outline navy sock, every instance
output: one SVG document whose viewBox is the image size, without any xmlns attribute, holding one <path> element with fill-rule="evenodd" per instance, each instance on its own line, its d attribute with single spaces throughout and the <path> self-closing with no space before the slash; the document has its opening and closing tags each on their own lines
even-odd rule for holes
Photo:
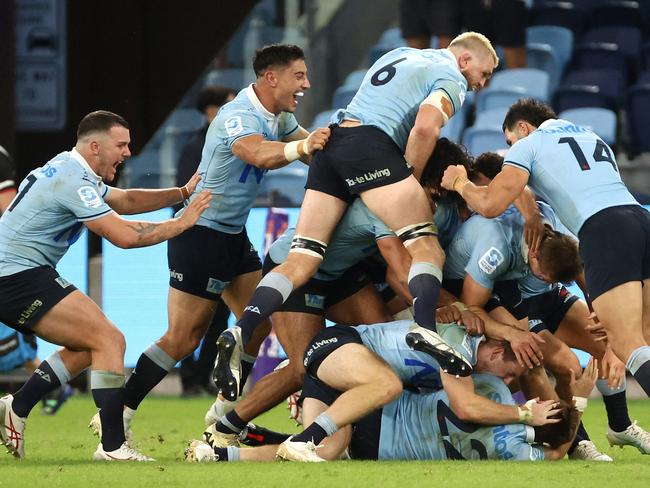
<svg viewBox="0 0 650 488">
<path fill-rule="evenodd" d="M 585 440 L 589 441 L 590 439 L 588 434 L 584 427 L 584 426 L 581 420 L 578 428 L 575 439 L 568 451 L 568 454 L 571 454 L 575 449 L 578 445 L 579 442 Z"/>
<path fill-rule="evenodd" d="M 215 428 L 218 431 L 227 434 L 238 434 L 246 427 L 247 423 L 246 421 L 242 420 L 234 410 L 232 410 L 225 415 L 217 424 Z"/>
<path fill-rule="evenodd" d="M 242 331 L 242 339 L 244 347 L 249 343 L 256 328 L 260 323 L 281 307 L 293 290 L 293 286 L 290 280 L 280 273 L 275 272 L 271 272 L 264 276 L 258 285 L 242 315 L 237 323 Z"/>
<path fill-rule="evenodd" d="M 176 364 L 176 360 L 172 358 L 156 345 L 152 344 L 139 358 L 135 368 L 132 372 L 125 386 L 125 405 L 135 411 L 146 396 L 168 373 L 171 368 Z"/>
<path fill-rule="evenodd" d="M 338 430 L 337 426 L 327 413 L 324 412 L 317 416 L 313 423 L 309 426 L 301 433 L 293 437 L 291 441 L 302 442 L 307 442 L 312 441 L 314 444 L 319 445 L 323 439 L 331 435 Z"/>
<path fill-rule="evenodd" d="M 620 389 L 615 390 L 608 387 L 606 379 L 599 379 L 596 385 L 599 391 L 603 396 L 603 400 L 607 413 L 609 427 L 616 432 L 622 432 L 628 428 L 632 423 L 629 416 L 625 390 L 626 387 L 624 379 Z"/>
<path fill-rule="evenodd" d="M 42 398 L 70 380 L 70 374 L 63 364 L 57 352 L 52 355 L 40 364 L 20 390 L 13 395 L 12 407 L 15 413 L 20 417 L 27 417 L 33 408 Z"/>
<path fill-rule="evenodd" d="M 255 358 L 251 361 L 248 360 L 242 357 L 240 364 L 241 369 L 240 390 L 240 395 L 241 395 L 246 382 L 254 366 Z"/>
<path fill-rule="evenodd" d="M 431 263 L 423 262 L 414 262 L 411 266 L 408 279 L 408 286 L 414 300 L 413 304 L 415 320 L 422 327 L 435 331 L 436 329 L 436 322 L 435 313 L 439 298 L 441 283 L 441 274 L 440 269 Z"/>
<path fill-rule="evenodd" d="M 119 374 L 105 371 L 91 371 L 91 389 L 94 400 L 99 412 L 102 428 L 102 446 L 105 451 L 112 451 L 118 449 L 125 441 L 125 437 L 123 421 L 124 399 L 124 376 Z"/>
</svg>

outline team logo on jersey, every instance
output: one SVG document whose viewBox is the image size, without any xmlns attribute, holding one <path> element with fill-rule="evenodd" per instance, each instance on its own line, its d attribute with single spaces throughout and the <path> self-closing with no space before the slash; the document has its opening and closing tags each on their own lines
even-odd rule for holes
<svg viewBox="0 0 650 488">
<path fill-rule="evenodd" d="M 243 131 L 243 124 L 242 120 L 240 116 L 232 116 L 225 121 L 225 128 L 227 133 L 230 137 L 237 135 Z"/>
<path fill-rule="evenodd" d="M 78 195 L 85 206 L 89 208 L 98 208 L 102 206 L 102 200 L 95 188 L 88 186 L 83 186 L 77 190 Z"/>
<path fill-rule="evenodd" d="M 222 292 L 229 283 L 230 282 L 223 282 L 219 280 L 213 278 L 209 278 L 208 283 L 206 289 L 208 292 L 218 294 L 222 293 Z"/>
<path fill-rule="evenodd" d="M 500 264 L 504 262 L 504 256 L 498 249 L 494 247 L 490 247 L 488 251 L 480 258 L 478 262 L 479 268 L 483 271 L 488 274 L 492 274 L 497 268 Z"/>
<path fill-rule="evenodd" d="M 324 309 L 324 304 L 325 296 L 320 295 L 305 293 L 305 302 L 306 306 L 313 308 Z"/>
<path fill-rule="evenodd" d="M 71 283 L 64 278 L 62 277 L 57 277 L 55 280 L 61 287 L 65 289 L 71 285 Z"/>
</svg>

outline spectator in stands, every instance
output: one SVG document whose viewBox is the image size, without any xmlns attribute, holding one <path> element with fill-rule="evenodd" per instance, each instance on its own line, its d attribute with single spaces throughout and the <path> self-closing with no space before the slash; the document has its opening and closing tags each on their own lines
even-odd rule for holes
<svg viewBox="0 0 650 488">
<path fill-rule="evenodd" d="M 217 310 L 203 340 L 197 359 L 191 354 L 182 361 L 180 371 L 183 396 L 191 396 L 200 395 L 211 390 L 211 383 L 210 378 L 216 355 L 216 340 L 220 333 L 226 329 L 230 311 L 223 301 L 219 300 Z M 183 180 L 188 181 L 196 171 L 200 161 L 208 127 L 223 104 L 233 100 L 236 93 L 232 88 L 212 85 L 203 88 L 199 93 L 196 105 L 197 110 L 205 116 L 206 124 L 190 138 L 182 150 L 177 170 L 176 180 L 181 182 L 180 187 L 184 184 Z"/>
<path fill-rule="evenodd" d="M 438 48 L 446 48 L 454 37 L 460 33 L 461 9 L 461 3 L 457 0 L 400 0 L 400 24 L 402 35 L 410 47 L 423 49 L 431 47 L 431 36 L 438 36 Z"/>
<path fill-rule="evenodd" d="M 463 0 L 462 24 L 468 30 L 480 32 L 492 40 L 493 44 L 504 47 L 505 67 L 509 69 L 520 68 L 525 68 L 527 64 L 525 46 L 526 42 L 527 8 L 524 0 Z"/>
</svg>

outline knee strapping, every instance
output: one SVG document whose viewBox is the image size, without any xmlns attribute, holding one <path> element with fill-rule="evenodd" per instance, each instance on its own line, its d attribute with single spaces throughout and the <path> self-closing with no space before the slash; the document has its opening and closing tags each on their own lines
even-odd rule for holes
<svg viewBox="0 0 650 488">
<path fill-rule="evenodd" d="M 437 229 L 434 223 L 430 222 L 424 222 L 406 226 L 396 231 L 396 234 L 401 240 L 406 247 L 412 244 L 418 239 L 429 236 L 437 236 Z"/>
<path fill-rule="evenodd" d="M 305 254 L 316 258 L 322 260 L 324 259 L 325 253 L 327 248 L 327 244 L 321 241 L 300 235 L 295 235 L 292 240 L 289 252 L 295 252 Z"/>
</svg>

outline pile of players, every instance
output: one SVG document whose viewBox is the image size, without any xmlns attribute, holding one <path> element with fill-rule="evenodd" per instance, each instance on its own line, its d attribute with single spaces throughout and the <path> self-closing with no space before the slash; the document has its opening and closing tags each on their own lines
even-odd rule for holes
<svg viewBox="0 0 650 488">
<path fill-rule="evenodd" d="M 253 66 L 258 79 L 223 107 L 209 127 L 198 173 L 184 187 L 161 190 L 119 190 L 105 185 L 129 153 L 127 121 L 109 112 L 92 112 L 80 124 L 77 146 L 29 174 L 0 223 L 0 321 L 65 346 L 42 364 L 20 391 L 0 399 L 1 439 L 13 454 L 23 458 L 25 419 L 40 397 L 90 365 L 92 393 L 100 410 L 90 424 L 101 437 L 95 460 L 150 460 L 130 444 L 131 422 L 142 400 L 178 361 L 197 348 L 221 297 L 239 321 L 219 337 L 215 381 L 221 393 L 207 413 L 204 440 L 190 443 L 187 459 L 225 461 L 282 459 L 315 463 L 347 456 L 364 459 L 559 459 L 568 454 L 577 459 L 612 460 L 597 450 L 579 420 L 596 383 L 607 407 L 610 445 L 630 445 L 650 454 L 650 435 L 630 420 L 625 397 L 625 369 L 650 394 L 649 312 L 650 285 L 650 215 L 632 198 L 619 177 L 613 152 L 592 131 L 560 119 L 541 101 L 521 100 L 510 108 L 504 122 L 504 135 L 511 148 L 503 160 L 491 153 L 472 160 L 461 147 L 439 137 L 441 129 L 463 104 L 467 90 L 483 88 L 499 61 L 486 37 L 470 31 L 457 37 L 445 50 L 398 48 L 372 65 L 350 105 L 334 114 L 331 126 L 308 133 L 292 115 L 309 84 L 303 50 L 293 45 L 273 45 L 258 50 Z M 150 245 L 168 239 L 170 279 L 168 331 L 142 354 L 127 382 L 123 372 L 124 338 L 91 301 L 55 273 L 54 266 L 84 225 L 122 247 Z M 297 160 L 310 164 L 298 225 L 274 243 L 262 264 L 244 228 L 265 172 Z M 304 431 L 291 437 L 252 425 L 250 421 L 300 389 Z M 242 391 L 271 323 L 290 360 L 287 366 L 264 377 L 242 398 Z M 153 224 L 128 222 L 117 215 L 156 209 L 182 200 L 186 205 L 173 220 Z M 595 357 L 583 372 L 570 347 L 579 347 Z M 578 300 L 560 284 L 576 280 L 588 300 Z M 265 443 L 255 449 L 240 449 L 240 443 Z M 325 317 L 340 325 L 325 329 Z M 510 391 L 521 391 L 516 403 Z M 545 369 L 556 379 L 552 387 Z"/>
</svg>

